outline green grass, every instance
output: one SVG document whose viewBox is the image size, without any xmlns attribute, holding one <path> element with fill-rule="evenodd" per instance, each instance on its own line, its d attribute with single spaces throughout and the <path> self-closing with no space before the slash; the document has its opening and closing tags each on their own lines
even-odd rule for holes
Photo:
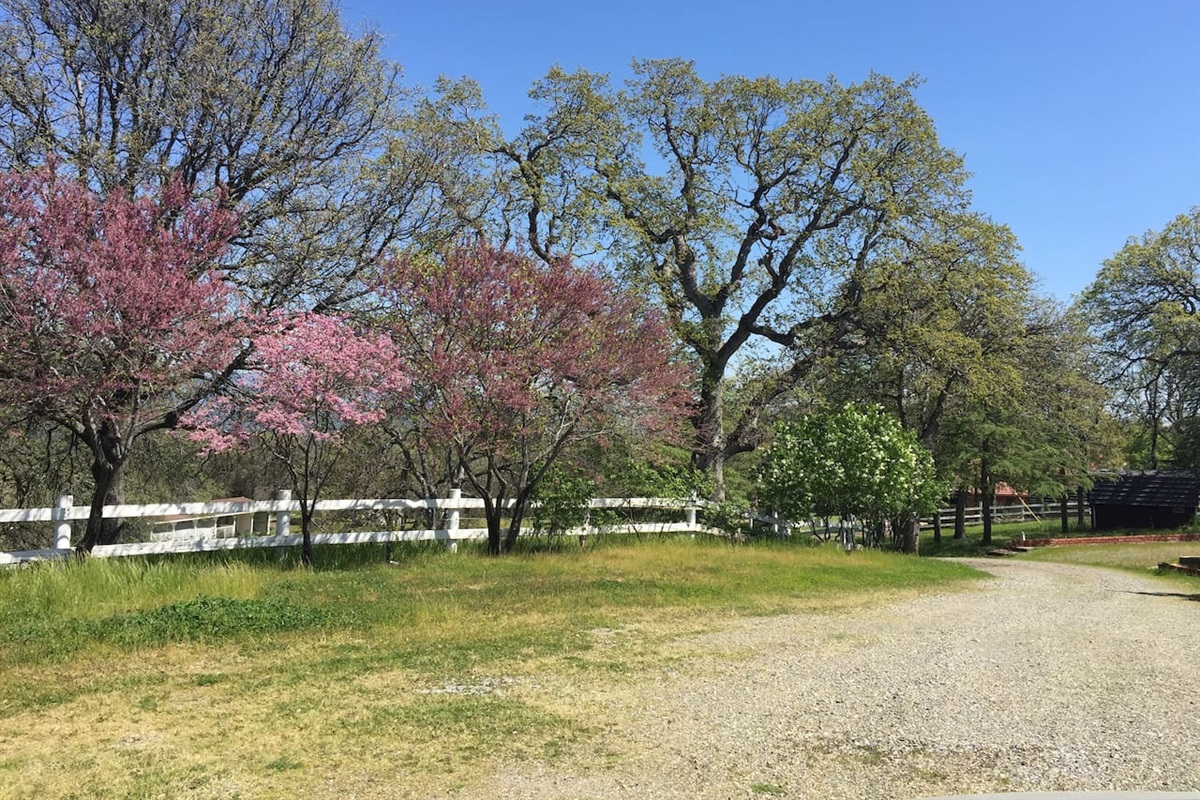
<svg viewBox="0 0 1200 800">
<path fill-rule="evenodd" d="M 1078 526 L 1073 517 L 1067 533 L 1062 533 L 1060 520 L 1056 517 L 993 525 L 992 543 L 985 545 L 982 541 L 982 525 L 966 526 L 963 539 L 953 539 L 953 526 L 943 527 L 942 543 L 934 543 L 932 531 L 922 530 L 919 553 L 923 556 L 944 557 L 973 557 L 982 555 L 990 550 L 1006 546 L 1012 541 L 1020 539 L 1022 534 L 1028 539 L 1047 538 L 1073 538 L 1103 536 L 1122 536 L 1163 532 L 1158 530 L 1136 529 L 1113 531 L 1094 531 L 1088 525 Z"/>
<path fill-rule="evenodd" d="M 423 550 L 395 566 L 377 560 L 339 569 L 301 570 L 275 564 L 182 557 L 172 560 L 93 560 L 80 564 L 46 564 L 0 575 L 0 664 L 66 658 L 89 650 L 150 648 L 181 642 L 264 641 L 291 631 L 370 630 L 381 627 L 434 632 L 448 649 L 468 639 L 476 656 L 506 658 L 516 646 L 558 647 L 566 630 L 620 623 L 626 614 L 669 609 L 719 610 L 756 614 L 789 610 L 803 600 L 924 585 L 966 574 L 959 567 L 871 552 L 843 553 L 833 548 L 807 548 L 780 542 L 734 547 L 717 540 L 662 541 L 490 558 Z"/>
<path fill-rule="evenodd" d="M 1074 545 L 1039 548 L 1020 557 L 1032 560 L 1106 567 L 1138 572 L 1143 574 L 1156 568 L 1161 563 L 1175 562 L 1181 556 L 1200 556 L 1200 541 L 1184 542 L 1156 542 L 1113 544 Z M 1200 585 L 1200 579 L 1176 573 L 1181 578 Z"/>
<path fill-rule="evenodd" d="M 602 721 L 577 696 L 589 686 L 636 681 L 648 671 L 682 665 L 679 637 L 715 628 L 731 617 L 801 611 L 834 612 L 968 580 L 979 575 L 961 564 L 776 541 L 738 545 L 712 539 L 614 540 L 553 551 L 545 543 L 510 557 L 490 558 L 433 547 L 394 548 L 387 564 L 383 548 L 329 548 L 317 552 L 318 570 L 300 570 L 273 554 L 89 561 L 0 572 L 0 741 L 10 753 L 0 765 L 0 785 L 12 786 L 11 796 L 297 796 L 325 783 L 329 776 L 371 774 L 372 780 L 464 784 L 498 759 L 556 759 L 593 750 L 606 760 Z M 130 771 L 134 749 L 143 759 Z"/>
</svg>

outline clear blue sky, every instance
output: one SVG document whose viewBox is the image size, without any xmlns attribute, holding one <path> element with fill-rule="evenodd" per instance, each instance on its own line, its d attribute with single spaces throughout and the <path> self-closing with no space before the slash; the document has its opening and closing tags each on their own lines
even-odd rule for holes
<svg viewBox="0 0 1200 800">
<path fill-rule="evenodd" d="M 977 209 L 1012 227 L 1022 244 L 1025 264 L 1040 278 L 1042 290 L 1065 301 L 1089 284 L 1102 262 L 1130 237 L 1157 228 L 1200 202 L 1200 0 L 863 0 L 850 4 L 765 0 L 756 3 L 701 0 L 507 1 L 440 0 L 395 4 L 382 0 L 343 0 L 343 15 L 348 28 L 373 27 L 385 36 L 387 54 L 403 65 L 408 83 L 428 87 L 439 74 L 472 77 L 482 85 L 487 102 L 510 131 L 532 107 L 525 93 L 552 65 L 610 73 L 616 83 L 628 76 L 631 58 L 683 57 L 694 61 L 705 78 L 734 74 L 857 81 L 873 70 L 899 79 L 916 72 L 926 80 L 916 96 L 935 121 L 942 142 L 965 156 Z"/>
</svg>

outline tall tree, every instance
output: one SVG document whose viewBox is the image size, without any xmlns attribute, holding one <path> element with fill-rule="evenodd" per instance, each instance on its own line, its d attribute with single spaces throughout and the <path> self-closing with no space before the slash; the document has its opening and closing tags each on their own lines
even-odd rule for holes
<svg viewBox="0 0 1200 800">
<path fill-rule="evenodd" d="M 863 296 L 857 311 L 862 343 L 856 348 L 842 350 L 821 366 L 816 378 L 827 401 L 839 404 L 865 400 L 885 406 L 933 452 L 939 475 L 959 490 L 974 484 L 977 472 L 955 447 L 966 443 L 961 436 L 945 436 L 945 420 L 984 400 L 995 402 L 1011 394 L 1020 384 L 1020 366 L 1032 278 L 1017 259 L 1017 243 L 1011 231 L 978 214 L 956 211 L 932 216 L 921 225 L 908 225 L 903 235 L 883 248 L 863 279 Z M 940 537 L 940 520 L 935 519 L 934 538 Z"/>
<path fill-rule="evenodd" d="M 23 169 L 55 156 L 84 181 L 103 192 L 119 186 L 130 192 L 178 179 L 202 197 L 218 187 L 229 205 L 242 207 L 242 231 L 235 248 L 236 280 L 255 289 L 257 303 L 273 308 L 301 298 L 309 307 L 335 308 L 363 291 L 363 277 L 383 248 L 440 234 L 457 225 L 455 204 L 444 199 L 442 189 L 457 197 L 461 188 L 453 140 L 430 132 L 398 79 L 399 68 L 382 57 L 377 34 L 351 35 L 343 28 L 335 0 L 1 0 L 0 12 L 0 166 Z"/>
<path fill-rule="evenodd" d="M 1113 426 L 1103 406 L 1108 396 L 1089 375 L 1085 332 L 1079 317 L 1051 302 L 1030 297 L 1021 325 L 1014 335 L 1010 377 L 1004 391 L 973 396 L 951 409 L 946 418 L 941 446 L 961 485 L 976 487 L 984 504 L 984 541 L 991 542 L 990 503 L 997 484 L 1002 482 L 1031 495 L 1063 498 L 1077 488 L 1090 485 L 1089 470 L 1113 449 Z"/>
<path fill-rule="evenodd" d="M 894 235 L 896 225 L 964 202 L 961 160 L 937 142 L 932 123 L 913 98 L 914 80 L 898 83 L 876 74 L 853 85 L 732 76 L 705 82 L 690 62 L 671 59 L 634 62 L 634 77 L 621 92 L 613 89 L 602 75 L 555 70 L 534 86 L 530 96 L 545 107 L 516 138 L 491 145 L 515 193 L 509 227 L 542 259 L 606 247 L 626 278 L 653 292 L 665 308 L 674 333 L 694 355 L 700 365 L 700 401 L 693 420 L 699 439 L 697 464 L 712 472 L 720 495 L 726 458 L 755 448 L 763 438 L 762 411 L 806 377 L 816 360 L 850 338 L 849 318 L 861 295 L 860 274 L 880 246 Z M 734 410 L 725 403 L 731 370 L 756 342 L 778 354 L 753 393 Z"/>
<path fill-rule="evenodd" d="M 388 309 L 394 338 L 414 384 L 392 415 L 402 434 L 406 427 L 451 449 L 452 467 L 484 502 L 489 553 L 513 548 L 534 491 L 569 446 L 620 436 L 638 440 L 669 431 L 687 411 L 689 369 L 674 359 L 667 331 L 658 317 L 596 273 L 561 259 L 546 265 L 527 255 L 483 245 L 452 250 L 439 258 L 408 257 L 387 262 L 380 292 Z"/>
<path fill-rule="evenodd" d="M 101 197 L 77 181 L 60 177 L 51 167 L 18 174 L 0 172 L 0 399 L 25 414 L 69 431 L 90 451 L 93 483 L 90 514 L 81 549 L 117 539 L 119 528 L 103 525 L 102 506 L 120 501 L 123 471 L 139 439 L 150 432 L 173 427 L 180 416 L 231 376 L 240 356 L 248 330 L 236 292 L 216 264 L 237 227 L 236 217 L 217 202 L 191 202 L 178 182 L 167 186 L 161 197 L 132 200 L 120 190 Z"/>
<path fill-rule="evenodd" d="M 1170 446 L 1182 443 L 1181 462 L 1200 463 L 1200 452 L 1193 451 L 1195 437 L 1191 432 L 1200 416 L 1200 206 L 1172 220 L 1161 232 L 1150 231 L 1140 239 L 1131 239 L 1121 250 L 1106 262 L 1079 302 L 1097 340 L 1096 353 L 1099 378 L 1116 392 L 1116 410 L 1124 417 L 1138 420 L 1145 431 L 1146 463 L 1138 466 L 1158 468 Z"/>
</svg>

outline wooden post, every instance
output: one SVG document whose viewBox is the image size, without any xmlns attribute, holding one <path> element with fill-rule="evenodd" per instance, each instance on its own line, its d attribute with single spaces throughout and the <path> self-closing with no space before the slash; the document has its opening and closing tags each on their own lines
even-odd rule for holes
<svg viewBox="0 0 1200 800">
<path fill-rule="evenodd" d="M 585 513 L 585 518 L 583 522 L 582 531 L 583 531 L 578 537 L 578 542 L 581 549 L 586 548 L 588 536 L 591 532 L 590 517 L 590 506 Z"/>
<path fill-rule="evenodd" d="M 286 536 L 290 535 L 290 508 L 285 506 L 283 510 L 277 510 L 275 520 L 275 532 L 277 536 Z M 277 502 L 290 504 L 292 493 L 290 489 L 278 489 L 275 498 Z"/>
<path fill-rule="evenodd" d="M 458 543 L 455 537 L 460 528 L 460 516 L 461 488 L 452 488 L 449 494 L 450 513 L 447 523 L 448 538 L 446 544 L 447 551 L 451 553 L 457 553 L 458 549 Z"/>
<path fill-rule="evenodd" d="M 72 528 L 69 516 L 70 510 L 73 504 L 73 495 L 60 495 L 57 499 L 56 505 L 52 512 L 52 518 L 55 524 L 55 548 L 61 550 L 70 549 L 70 544 Z"/>
</svg>

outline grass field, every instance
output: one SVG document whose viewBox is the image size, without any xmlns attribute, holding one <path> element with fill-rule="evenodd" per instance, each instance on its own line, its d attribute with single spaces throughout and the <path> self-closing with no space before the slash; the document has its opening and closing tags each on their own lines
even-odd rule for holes
<svg viewBox="0 0 1200 800">
<path fill-rule="evenodd" d="M 318 552 L 318 571 L 298 570 L 266 553 L 229 560 L 201 556 L 160 560 L 115 560 L 30 568 L 0 575 L 0 797 L 171 798 L 421 796 L 469 783 L 501 761 L 553 759 L 583 753 L 598 767 L 621 756 L 603 717 L 587 706 L 587 686 L 637 680 L 680 665 L 680 638 L 711 629 L 733 616 L 802 611 L 832 613 L 970 579 L 977 574 L 962 565 L 887 554 L 766 543 L 732 546 L 722 541 L 677 539 L 600 545 L 583 552 L 532 553 L 497 559 L 418 546 L 395 553 L 398 563 L 384 563 L 382 549 L 342 547 Z"/>
<path fill-rule="evenodd" d="M 1020 557 L 1032 560 L 1048 561 L 1125 569 L 1143 573 L 1156 569 L 1160 563 L 1177 561 L 1180 556 L 1200 556 L 1200 541 L 1182 542 L 1153 542 L 1129 544 L 1100 544 L 1061 546 L 1039 548 Z M 1193 577 L 1189 579 L 1200 585 L 1200 581 Z"/>
</svg>

